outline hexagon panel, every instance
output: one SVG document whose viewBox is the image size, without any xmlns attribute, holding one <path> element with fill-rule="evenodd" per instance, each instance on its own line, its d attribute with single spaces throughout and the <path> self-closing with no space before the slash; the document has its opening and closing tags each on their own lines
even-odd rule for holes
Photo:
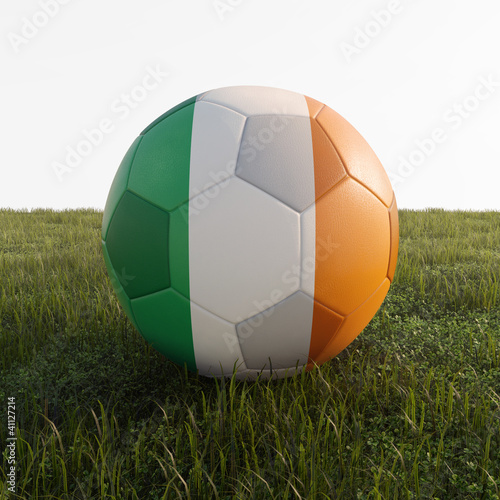
<svg viewBox="0 0 500 500">
<path fill-rule="evenodd" d="M 190 297 L 197 304 L 226 320 L 235 323 L 246 319 L 282 300 L 298 290 L 298 285 L 286 280 L 286 273 L 294 266 L 298 266 L 300 262 L 300 217 L 296 212 L 263 191 L 234 176 L 221 188 L 218 196 L 206 201 L 201 209 L 196 197 L 189 202 L 189 241 Z M 187 207 L 181 211 L 187 214 Z"/>
<path fill-rule="evenodd" d="M 189 198 L 189 179 L 190 169 L 191 139 L 193 122 L 194 104 L 182 108 L 158 123 L 143 135 L 132 166 L 128 185 L 128 189 L 161 208 L 169 211 L 186 202 Z"/>
<path fill-rule="evenodd" d="M 315 217 L 311 217 L 307 212 L 302 215 L 302 227 L 306 235 L 316 231 L 316 271 L 314 279 L 314 297 L 317 301 L 345 317 L 366 301 L 371 294 L 377 289 L 386 277 L 390 253 L 390 227 L 388 210 L 379 199 L 354 179 L 346 178 L 319 200 L 309 210 L 315 210 Z M 311 293 L 312 281 L 304 281 L 304 290 Z"/>
</svg>

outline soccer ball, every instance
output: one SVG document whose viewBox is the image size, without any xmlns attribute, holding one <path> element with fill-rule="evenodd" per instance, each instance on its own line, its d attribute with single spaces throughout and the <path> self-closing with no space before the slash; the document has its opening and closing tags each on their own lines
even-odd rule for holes
<svg viewBox="0 0 500 500">
<path fill-rule="evenodd" d="M 398 250 L 398 213 L 392 186 L 378 158 L 362 137 L 347 121 L 322 103 L 294 92 L 270 88 L 245 86 L 216 89 L 194 97 L 173 108 L 146 128 L 131 146 L 119 168 L 110 191 L 103 218 L 102 244 L 106 265 L 118 299 L 132 323 L 151 345 L 171 360 L 207 376 L 258 377 L 284 377 L 325 362 L 338 354 L 358 336 L 381 306 L 394 276 Z"/>
</svg>

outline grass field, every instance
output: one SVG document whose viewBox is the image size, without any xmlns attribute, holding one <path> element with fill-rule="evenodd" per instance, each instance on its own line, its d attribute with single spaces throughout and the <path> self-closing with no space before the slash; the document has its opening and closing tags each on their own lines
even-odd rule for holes
<svg viewBox="0 0 500 500">
<path fill-rule="evenodd" d="M 400 211 L 401 246 L 395 282 L 377 316 L 350 347 L 322 368 L 286 380 L 254 383 L 207 379 L 186 373 L 152 350 L 132 327 L 118 304 L 106 274 L 100 247 L 101 212 L 90 210 L 58 212 L 45 211 L 23 212 L 0 210 L 0 394 L 1 498 L 48 499 L 241 499 L 500 499 L 500 212 Z M 17 495 L 7 495 L 7 403 L 12 396 L 16 402 Z"/>
</svg>

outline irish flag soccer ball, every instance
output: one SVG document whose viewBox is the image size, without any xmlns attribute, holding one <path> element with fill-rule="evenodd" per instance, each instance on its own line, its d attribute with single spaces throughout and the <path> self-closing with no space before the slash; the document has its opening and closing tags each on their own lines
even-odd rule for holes
<svg viewBox="0 0 500 500">
<path fill-rule="evenodd" d="M 296 370 L 309 369 L 337 355 L 359 335 L 382 304 L 394 275 L 398 249 L 398 216 L 394 193 L 382 165 L 368 144 L 348 122 L 322 103 L 290 91 L 259 87 L 231 87 L 208 91 L 176 106 L 147 127 L 131 146 L 119 168 L 110 191 L 103 218 L 102 245 L 107 268 L 120 303 L 136 328 L 151 345 L 171 360 L 208 376 L 230 376 L 236 369 L 238 378 L 292 375 Z"/>
</svg>

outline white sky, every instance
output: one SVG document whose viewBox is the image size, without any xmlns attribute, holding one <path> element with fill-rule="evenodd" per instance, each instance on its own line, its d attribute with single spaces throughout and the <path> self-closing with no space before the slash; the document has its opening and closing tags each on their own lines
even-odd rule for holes
<svg viewBox="0 0 500 500">
<path fill-rule="evenodd" d="M 140 2 L 123 0 L 12 0 L 2 4 L 0 54 L 1 59 L 0 126 L 3 139 L 0 172 L 0 207 L 21 208 L 50 207 L 54 208 L 103 207 L 118 164 L 135 137 L 159 115 L 186 98 L 214 88 L 232 85 L 265 85 L 293 90 L 316 98 L 339 112 L 363 134 L 390 173 L 400 208 L 500 209 L 500 5 L 498 0 L 353 0 L 144 0 Z M 67 147 L 76 148 L 88 132 L 102 124 L 109 131 L 70 172 L 57 176 L 52 166 L 66 163 Z M 135 89 L 136 101 L 121 101 L 155 68 L 169 75 L 146 80 L 150 90 Z M 424 142 L 430 154 L 419 153 L 416 141 Z M 52 17 L 43 14 L 42 4 Z M 404 166 L 402 158 L 414 163 Z M 42 27 L 29 25 L 34 20 Z"/>
</svg>

